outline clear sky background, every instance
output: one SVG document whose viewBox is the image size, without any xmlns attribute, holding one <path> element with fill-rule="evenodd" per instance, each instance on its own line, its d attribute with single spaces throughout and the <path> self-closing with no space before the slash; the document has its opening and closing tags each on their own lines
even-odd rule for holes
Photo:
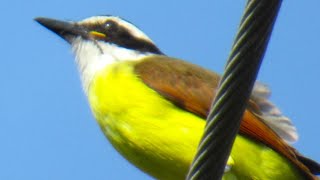
<svg viewBox="0 0 320 180">
<path fill-rule="evenodd" d="M 1 37 L 0 50 L 1 54 L 0 71 L 0 179 L 17 180 L 23 179 L 64 180 L 75 179 L 79 180 L 96 179 L 151 179 L 124 160 L 111 146 L 101 132 L 91 114 L 86 98 L 83 93 L 73 56 L 67 43 L 32 20 L 38 16 L 43 16 L 67 20 L 79 20 L 93 15 L 110 14 L 121 16 L 134 23 L 150 36 L 166 54 L 185 59 L 221 73 L 230 49 L 246 1 L 236 1 L 232 0 L 218 1 L 203 0 L 195 1 L 181 1 L 163 0 L 159 1 L 139 0 L 134 1 L 116 0 L 92 0 L 88 1 L 60 0 L 51 1 L 29 0 L 5 0 L 0 3 L 1 24 L 0 29 Z M 294 146 L 302 153 L 320 162 L 320 120 L 319 116 L 320 88 L 320 44 L 320 11 L 319 13 L 320 1 L 315 0 L 307 1 L 284 1 L 259 76 L 259 80 L 269 85 L 273 92 L 272 99 L 287 116 L 291 117 L 299 131 L 300 139 Z"/>
</svg>

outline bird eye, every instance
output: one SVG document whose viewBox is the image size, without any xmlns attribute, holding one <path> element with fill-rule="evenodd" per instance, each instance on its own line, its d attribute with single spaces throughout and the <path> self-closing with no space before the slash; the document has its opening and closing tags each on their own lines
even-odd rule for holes
<svg viewBox="0 0 320 180">
<path fill-rule="evenodd" d="M 107 21 L 107 23 L 106 21 L 104 25 L 105 29 L 109 30 L 112 29 L 113 25 L 114 27 L 114 22 L 111 21 Z"/>
</svg>

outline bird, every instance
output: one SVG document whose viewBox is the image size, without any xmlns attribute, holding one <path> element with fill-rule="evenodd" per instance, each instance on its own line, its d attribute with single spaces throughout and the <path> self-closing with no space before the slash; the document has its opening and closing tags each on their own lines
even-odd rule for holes
<svg viewBox="0 0 320 180">
<path fill-rule="evenodd" d="M 144 172 L 157 179 L 185 179 L 195 154 L 204 129 L 207 115 L 212 101 L 216 94 L 220 78 L 219 74 L 184 60 L 171 57 L 162 52 L 150 38 L 134 24 L 118 16 L 106 15 L 88 17 L 79 21 L 65 21 L 43 17 L 36 17 L 36 21 L 68 42 L 74 54 L 84 92 L 87 98 L 93 115 L 105 136 L 116 150 L 130 162 Z M 316 179 L 320 172 L 320 164 L 302 155 L 289 144 L 298 139 L 296 129 L 289 119 L 268 99 L 270 91 L 266 85 L 256 82 L 243 116 L 241 124 L 225 168 L 223 179 Z"/>
</svg>

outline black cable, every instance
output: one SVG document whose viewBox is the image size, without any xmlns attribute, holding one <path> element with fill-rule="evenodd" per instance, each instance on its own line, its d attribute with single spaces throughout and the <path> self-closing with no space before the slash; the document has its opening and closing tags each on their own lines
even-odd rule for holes
<svg viewBox="0 0 320 180">
<path fill-rule="evenodd" d="M 204 179 L 217 180 L 222 178 L 227 161 L 230 154 L 233 143 L 240 127 L 241 119 L 249 98 L 267 46 L 273 27 L 277 15 L 281 5 L 282 0 L 248 0 L 242 20 L 226 66 L 224 74 L 223 74 L 218 92 L 207 118 L 207 122 L 204 134 L 199 146 L 197 154 L 190 169 L 187 179 Z"/>
</svg>

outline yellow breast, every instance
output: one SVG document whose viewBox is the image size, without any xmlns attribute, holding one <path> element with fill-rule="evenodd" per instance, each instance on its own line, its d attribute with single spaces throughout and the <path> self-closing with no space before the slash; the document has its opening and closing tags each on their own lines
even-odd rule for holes
<svg viewBox="0 0 320 180">
<path fill-rule="evenodd" d="M 133 68 L 134 62 L 128 62 L 114 64 L 99 72 L 92 83 L 89 94 L 89 100 L 96 119 L 101 127 L 103 131 L 113 145 L 121 154 L 138 167 L 156 177 L 161 178 L 176 177 L 183 180 L 196 150 L 204 125 L 204 121 L 196 116 L 192 114 L 179 109 L 171 103 L 164 99 L 156 92 L 146 86 L 133 72 Z M 167 173 L 157 173 L 165 171 Z"/>
<path fill-rule="evenodd" d="M 90 104 L 95 117 L 104 133 L 115 148 L 128 160 L 142 170 L 158 179 L 184 179 L 190 165 L 195 154 L 197 146 L 203 132 L 205 121 L 197 116 L 178 108 L 142 82 L 134 72 L 134 64 L 139 62 L 120 62 L 108 66 L 96 74 L 94 79 L 91 84 L 88 95 Z M 251 175 L 260 174 L 256 178 L 269 176 L 269 174 L 261 173 L 261 169 L 265 168 L 264 164 L 270 169 L 275 168 L 279 166 L 287 172 L 292 172 L 292 167 L 288 165 L 286 161 L 271 149 L 257 143 L 253 142 L 242 136 L 238 136 L 231 154 L 228 163 L 232 168 L 225 178 L 229 177 L 232 179 L 235 177 L 252 178 Z M 270 162 L 264 162 L 264 159 L 270 159 L 269 155 L 274 159 Z"/>
</svg>

